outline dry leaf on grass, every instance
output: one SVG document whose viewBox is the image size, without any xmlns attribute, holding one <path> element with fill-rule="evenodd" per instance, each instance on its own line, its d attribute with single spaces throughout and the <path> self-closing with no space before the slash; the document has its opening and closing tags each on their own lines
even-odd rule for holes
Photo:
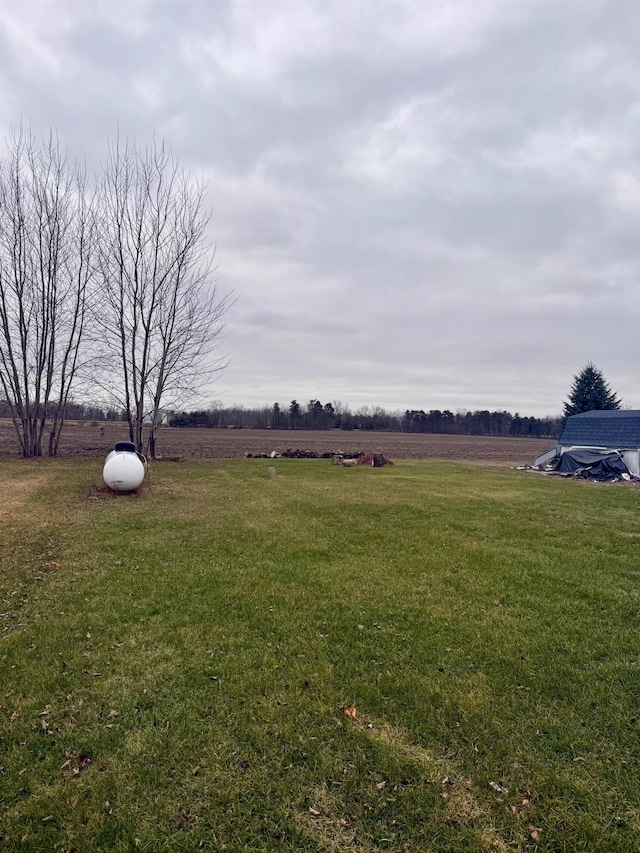
<svg viewBox="0 0 640 853">
<path fill-rule="evenodd" d="M 444 777 L 441 783 L 444 790 L 442 791 L 441 796 L 443 799 L 447 799 L 449 795 L 449 790 L 454 786 L 454 782 L 448 777 Z"/>
<path fill-rule="evenodd" d="M 340 708 L 341 712 L 351 720 L 355 720 L 357 714 L 355 704 L 350 706 L 343 706 Z"/>
<path fill-rule="evenodd" d="M 87 765 L 91 763 L 91 756 L 83 753 L 78 756 L 76 765 L 72 771 L 72 776 L 75 777 L 79 776 L 81 772 Z"/>
<path fill-rule="evenodd" d="M 527 827 L 529 828 L 530 837 L 535 841 L 539 840 L 540 836 L 542 832 L 542 829 L 531 824 Z"/>
</svg>

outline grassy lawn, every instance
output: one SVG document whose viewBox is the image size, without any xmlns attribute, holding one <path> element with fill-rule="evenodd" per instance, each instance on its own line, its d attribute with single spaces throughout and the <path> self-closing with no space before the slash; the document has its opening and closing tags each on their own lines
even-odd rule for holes
<svg viewBox="0 0 640 853">
<path fill-rule="evenodd" d="M 0 520 L 0 849 L 11 851 L 425 851 L 637 851 L 640 846 L 640 490 L 451 463 L 405 462 L 383 469 L 343 469 L 322 461 L 244 460 L 154 464 L 139 496 L 112 496 L 101 491 L 100 461 L 0 462 L 3 499 Z"/>
</svg>

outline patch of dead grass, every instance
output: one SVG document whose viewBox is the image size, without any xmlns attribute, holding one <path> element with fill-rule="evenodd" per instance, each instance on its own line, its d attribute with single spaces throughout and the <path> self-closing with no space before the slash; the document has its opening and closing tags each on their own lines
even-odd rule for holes
<svg viewBox="0 0 640 853">
<path fill-rule="evenodd" d="M 444 823 L 450 826 L 464 826 L 475 834 L 482 848 L 493 853 L 505 853 L 512 849 L 492 824 L 487 803 L 471 780 L 459 775 L 455 762 L 438 758 L 430 751 L 412 741 L 403 731 L 384 722 L 362 723 L 358 721 L 357 726 L 368 737 L 402 754 L 403 758 L 427 771 L 434 784 L 442 788 Z M 309 811 L 295 815 L 295 821 L 313 836 L 318 850 L 345 853 L 371 853 L 378 848 L 358 838 L 357 823 L 349 814 L 343 814 L 339 805 L 324 783 L 313 788 L 304 802 Z"/>
<path fill-rule="evenodd" d="M 312 789 L 306 801 L 308 805 L 307 811 L 303 813 L 298 812 L 293 819 L 300 826 L 314 839 L 315 849 L 324 853 L 374 853 L 377 848 L 364 841 L 358 839 L 356 829 L 349 815 L 342 815 L 334 799 L 325 785 L 319 785 Z"/>
<path fill-rule="evenodd" d="M 449 763 L 437 758 L 428 750 L 410 740 L 404 732 L 384 722 L 375 722 L 363 727 L 363 731 L 372 739 L 385 745 L 402 754 L 413 763 L 425 769 L 432 776 L 440 775 L 447 776 L 452 772 Z"/>
<path fill-rule="evenodd" d="M 410 740 L 404 732 L 386 723 L 370 723 L 371 727 L 362 728 L 368 736 L 402 753 L 404 757 L 427 771 L 435 783 L 441 785 L 446 814 L 445 823 L 452 825 L 461 824 L 475 829 L 475 824 L 486 822 L 489 816 L 472 781 L 459 775 L 455 762 L 434 757 L 433 753 Z M 511 849 L 493 826 L 481 826 L 476 829 L 478 836 L 486 850 L 498 853 Z"/>
<path fill-rule="evenodd" d="M 30 473 L 25 476 L 16 477 L 14 472 L 0 469 L 0 492 L 2 496 L 2 501 L 0 507 L 0 522 L 9 526 L 17 524 L 24 525 L 27 518 L 26 511 L 36 493 L 46 490 L 51 481 L 51 475 L 47 472 Z M 56 518 L 57 514 L 54 505 L 47 509 L 43 507 L 36 517 L 32 512 L 28 512 L 28 522 L 31 526 L 36 525 L 43 526 Z"/>
</svg>

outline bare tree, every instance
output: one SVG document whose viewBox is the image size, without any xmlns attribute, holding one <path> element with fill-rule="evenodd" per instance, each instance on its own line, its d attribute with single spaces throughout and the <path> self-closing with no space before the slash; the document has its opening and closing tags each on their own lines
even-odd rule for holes
<svg viewBox="0 0 640 853">
<path fill-rule="evenodd" d="M 0 162 L 0 384 L 13 418 L 21 454 L 26 457 L 40 456 L 48 417 L 49 421 L 49 455 L 56 455 L 70 391 L 77 376 L 91 276 L 91 256 L 94 244 L 94 228 L 84 173 L 76 164 L 70 165 L 56 138 L 52 135 L 41 143 L 20 127 L 7 142 L 7 158 Z"/>
<path fill-rule="evenodd" d="M 118 139 L 111 145 L 100 188 L 100 250 L 99 271 L 103 298 L 98 307 L 98 320 L 109 355 L 101 382 L 127 414 L 130 440 L 153 458 L 156 453 L 156 436 L 163 409 L 202 392 L 214 373 L 226 366 L 224 360 L 212 358 L 221 341 L 224 317 L 231 304 L 229 296 L 221 296 L 215 283 L 213 266 L 215 251 L 207 236 L 209 214 L 204 205 L 204 188 L 181 169 L 176 159 L 161 143 L 142 151 Z M 144 448 L 144 424 L 149 424 L 147 444 Z"/>
</svg>

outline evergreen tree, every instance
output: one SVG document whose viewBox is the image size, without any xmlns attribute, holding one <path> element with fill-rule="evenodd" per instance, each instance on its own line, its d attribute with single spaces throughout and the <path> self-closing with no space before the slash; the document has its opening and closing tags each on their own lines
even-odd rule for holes
<svg viewBox="0 0 640 853">
<path fill-rule="evenodd" d="M 574 377 L 568 401 L 564 402 L 564 420 L 573 415 L 592 410 L 618 410 L 621 406 L 621 402 L 606 381 L 602 373 L 592 362 L 588 362 L 581 372 Z"/>
<path fill-rule="evenodd" d="M 283 418 L 281 410 L 279 404 L 275 402 L 272 411 L 271 421 L 271 425 L 273 429 L 278 429 L 282 428 L 282 424 Z"/>
<path fill-rule="evenodd" d="M 301 411 L 299 403 L 296 400 L 292 400 L 290 404 L 289 411 L 289 425 L 291 429 L 297 429 L 299 420 Z"/>
</svg>

